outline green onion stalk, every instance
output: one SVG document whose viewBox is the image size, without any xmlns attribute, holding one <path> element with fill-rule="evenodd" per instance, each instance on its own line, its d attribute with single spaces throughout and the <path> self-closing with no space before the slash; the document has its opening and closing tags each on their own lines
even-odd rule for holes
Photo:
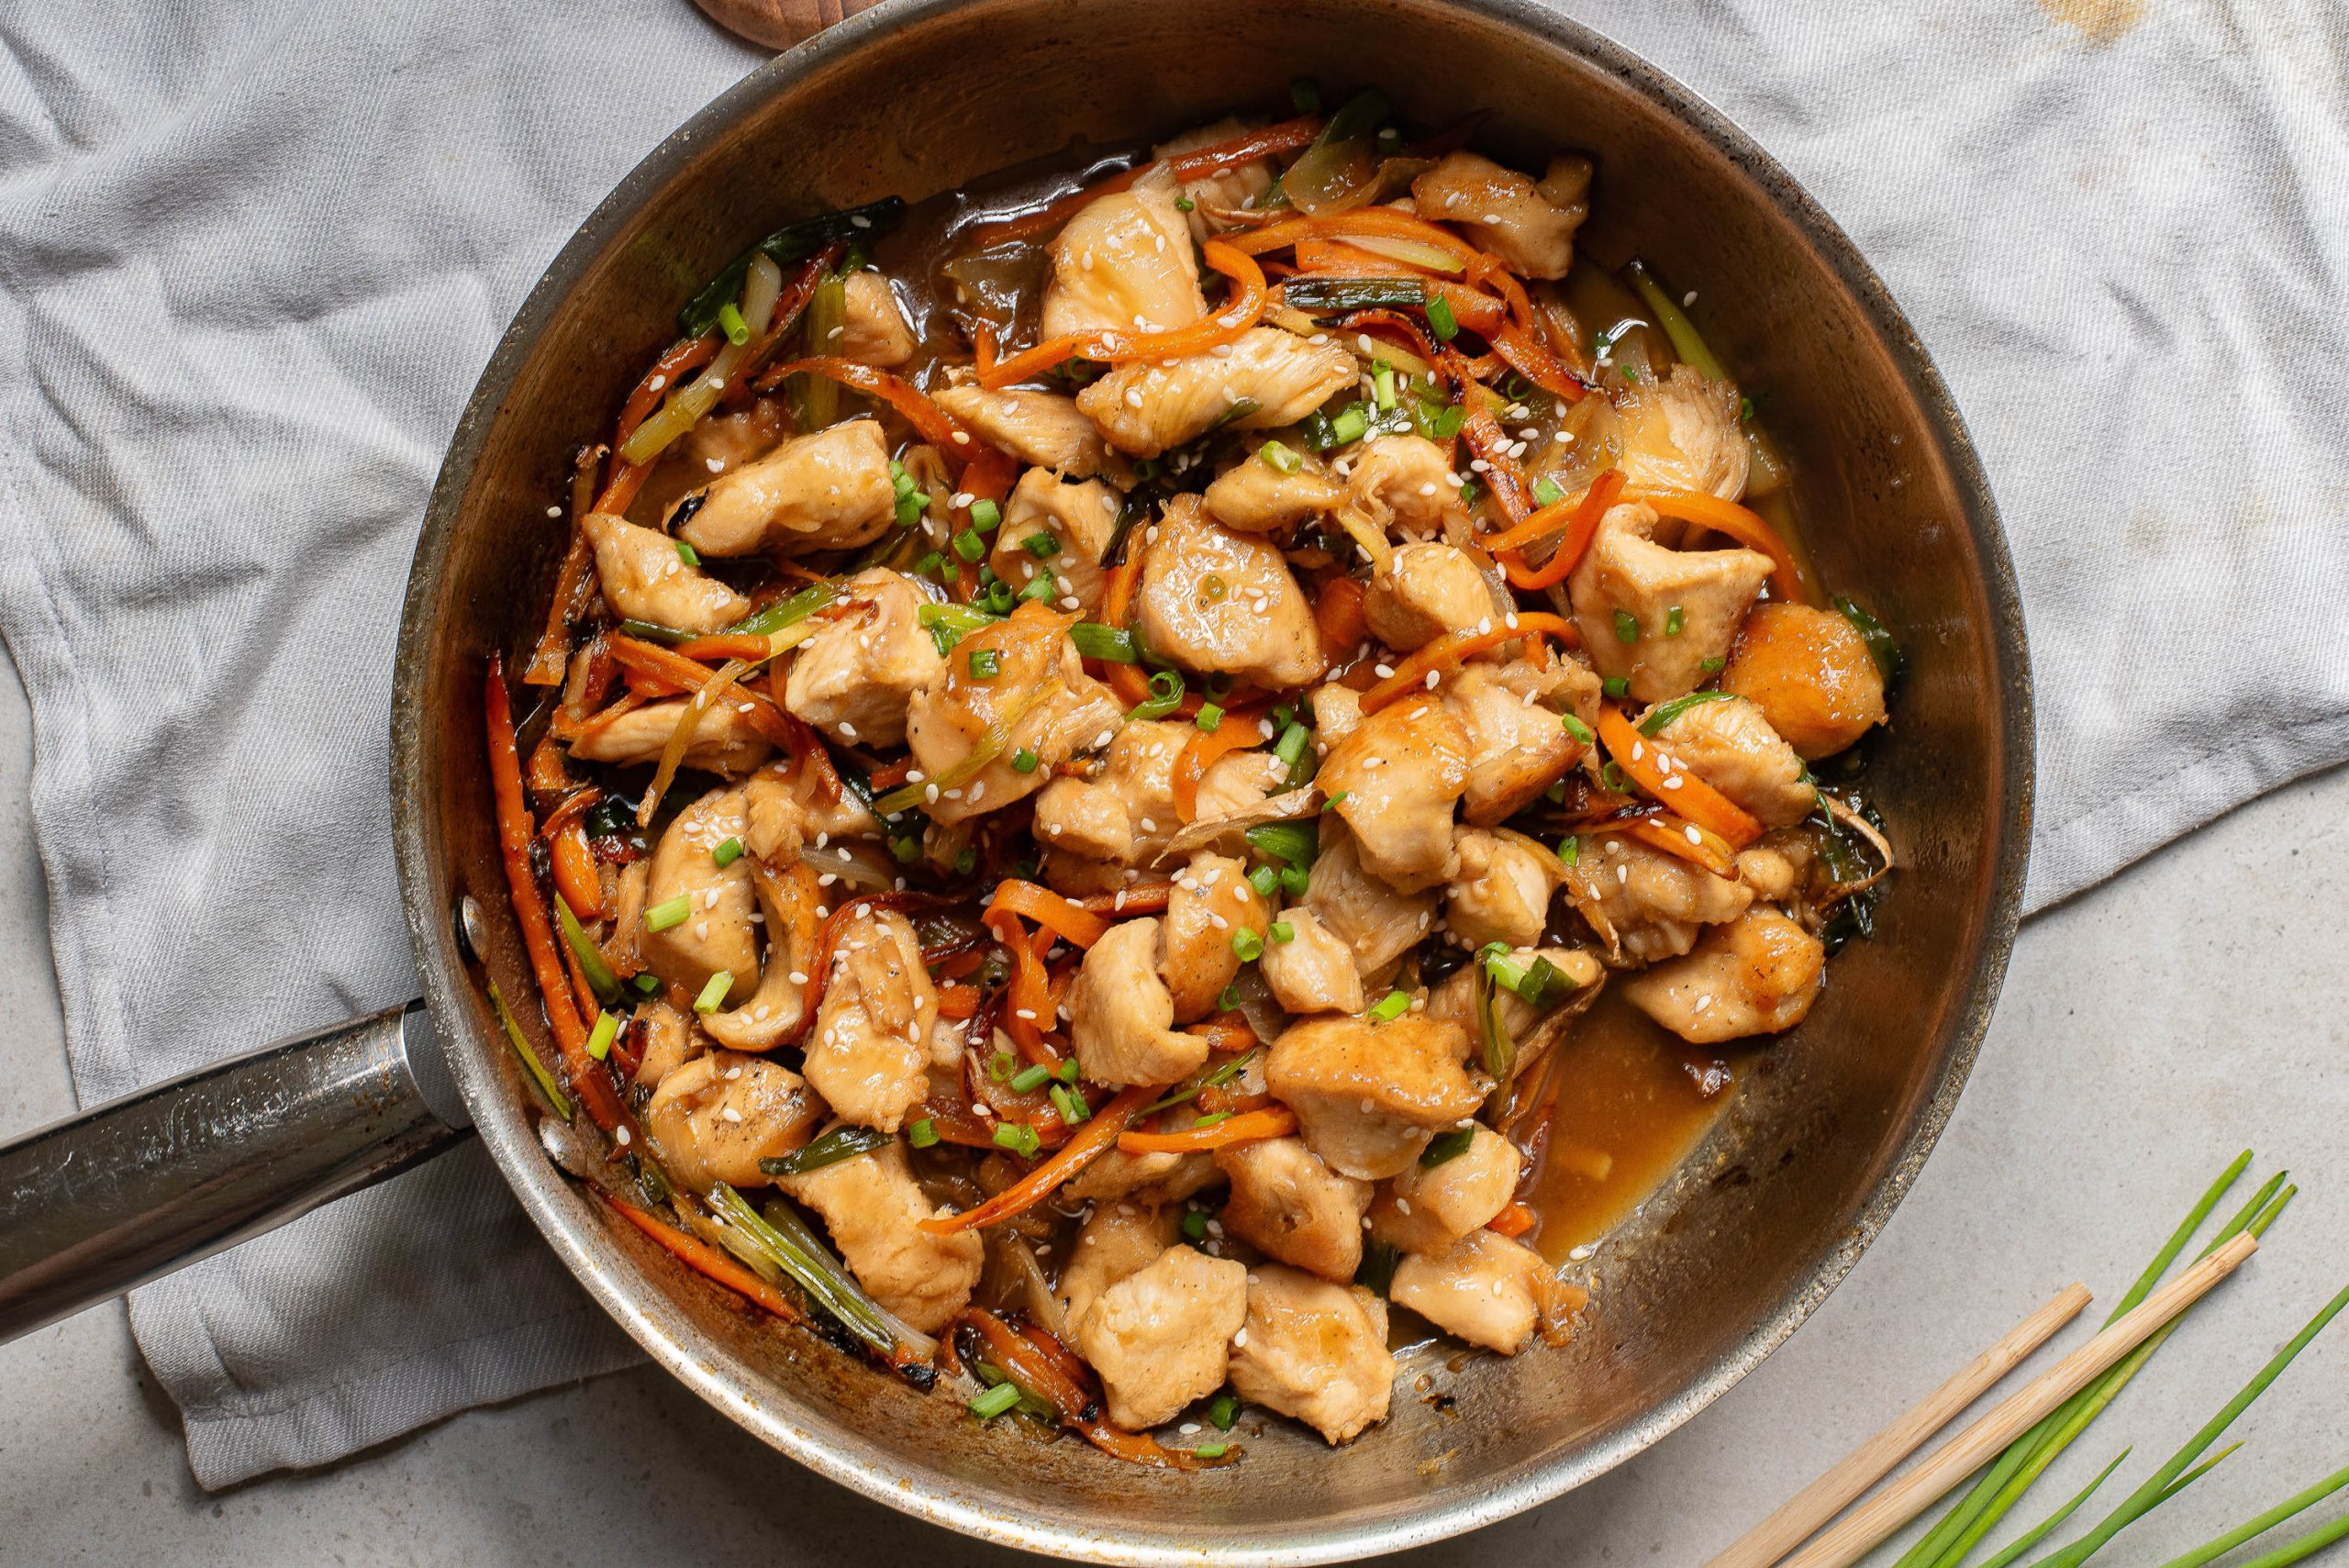
<svg viewBox="0 0 2349 1568">
<path fill-rule="evenodd" d="M 936 1340 L 910 1327 L 872 1297 L 788 1205 L 771 1201 L 763 1216 L 728 1183 L 715 1183 L 707 1197 L 711 1210 L 725 1225 L 718 1234 L 729 1251 L 770 1281 L 786 1276 L 799 1285 L 814 1303 L 861 1341 L 899 1368 L 930 1362 L 936 1353 Z"/>
</svg>

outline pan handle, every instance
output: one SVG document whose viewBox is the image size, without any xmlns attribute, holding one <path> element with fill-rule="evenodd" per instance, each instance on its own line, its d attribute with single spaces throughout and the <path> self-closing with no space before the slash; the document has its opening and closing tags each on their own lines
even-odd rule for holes
<svg viewBox="0 0 2349 1568">
<path fill-rule="evenodd" d="M 411 1166 L 459 1141 L 471 1128 L 422 1001 L 417 1001 L 274 1044 L 139 1091 L 0 1146 L 0 1342 L 67 1317 Z"/>
</svg>

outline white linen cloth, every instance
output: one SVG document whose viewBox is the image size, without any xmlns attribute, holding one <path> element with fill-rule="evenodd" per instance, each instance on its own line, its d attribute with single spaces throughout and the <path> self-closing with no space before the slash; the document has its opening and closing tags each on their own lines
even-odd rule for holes
<svg viewBox="0 0 2349 1568">
<path fill-rule="evenodd" d="M 0 38 L 0 627 L 32 696 L 38 740 L 33 794 L 77 1090 L 86 1103 L 414 991 L 385 826 L 385 717 L 397 602 L 423 501 L 462 403 L 512 308 L 579 219 L 663 133 L 759 61 L 677 0 L 605 4 L 189 0 L 138 11 L 62 5 L 16 7 Z M 2260 791 L 2349 755 L 2349 493 L 2340 464 L 2349 386 L 2349 129 L 2338 6 L 2269 0 L 2254 26 L 2217 0 L 1962 0 L 1936 8 L 1580 0 L 1568 8 L 1711 96 L 1807 183 L 1888 279 L 1955 389 L 2001 501 L 2025 593 L 2039 687 L 2041 795 L 2030 902 L 2043 908 Z M 335 1458 L 457 1409 L 624 1364 L 634 1352 L 561 1273 L 473 1148 L 133 1294 L 133 1331 L 185 1420 L 191 1466 L 206 1486 Z"/>
</svg>

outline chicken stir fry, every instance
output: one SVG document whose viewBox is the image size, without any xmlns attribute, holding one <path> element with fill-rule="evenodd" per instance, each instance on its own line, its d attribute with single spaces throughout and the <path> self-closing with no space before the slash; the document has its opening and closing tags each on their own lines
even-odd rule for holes
<svg viewBox="0 0 2349 1568">
<path fill-rule="evenodd" d="M 1325 119 L 1224 120 L 1136 153 L 1131 172 L 1054 196 L 890 202 L 794 224 L 710 284 L 624 408 L 609 446 L 582 450 L 562 580 L 518 687 L 494 664 L 485 694 L 501 845 L 539 1007 L 495 1006 L 551 1106 L 604 1130 L 615 1218 L 762 1309 L 811 1325 L 926 1388 L 946 1381 L 987 1421 L 1018 1412 L 1141 1463 L 1230 1463 L 1241 1401 L 1342 1444 L 1387 1420 L 1407 1346 L 1440 1335 L 1506 1357 L 1564 1340 L 1584 1298 L 1534 1200 L 1574 1033 L 1602 987 L 1687 1048 L 1773 1040 L 1819 1006 L 1834 948 L 1868 929 L 1891 845 L 1851 785 L 1899 664 L 1891 634 L 1857 603 L 1822 598 L 1795 550 L 1783 466 L 1682 306 L 1638 262 L 1607 272 L 1579 247 L 1593 169 L 1571 153 L 1521 171 L 1397 124 L 1374 93 Z"/>
</svg>

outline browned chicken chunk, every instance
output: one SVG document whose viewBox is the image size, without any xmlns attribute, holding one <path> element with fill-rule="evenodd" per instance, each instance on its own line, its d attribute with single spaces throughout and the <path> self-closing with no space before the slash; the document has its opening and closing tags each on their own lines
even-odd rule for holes
<svg viewBox="0 0 2349 1568">
<path fill-rule="evenodd" d="M 1770 559 L 1744 548 L 1676 552 L 1653 542 L 1657 516 L 1651 507 L 1634 502 L 1609 509 L 1586 554 L 1568 579 L 1570 596 L 1586 653 L 1603 677 L 1625 679 L 1631 698 L 1644 703 L 1659 702 L 1692 691 L 1707 676 L 1706 661 L 1725 658 L 1737 628 L 1771 572 Z M 1626 628 L 1635 633 L 1629 641 L 1620 633 Z"/>
<path fill-rule="evenodd" d="M 1187 1246 L 1174 1246 L 1147 1266 L 1107 1287 L 1075 1328 L 1077 1348 L 1100 1375 L 1111 1420 L 1130 1429 L 1141 1429 L 1169 1420 L 1187 1404 L 1211 1393 L 1226 1381 L 1230 1342 L 1247 1319 L 1247 1269 L 1236 1260 L 1211 1258 Z"/>
<path fill-rule="evenodd" d="M 1588 161 L 1569 157 L 1554 158 L 1540 188 L 1533 179 L 1469 151 L 1451 152 L 1413 183 L 1412 195 L 1420 216 L 1457 224 L 1477 244 L 1528 278 L 1563 279 L 1572 263 L 1574 238 L 1587 213 L 1586 195 L 1590 174 Z"/>
<path fill-rule="evenodd" d="M 943 678 L 915 692 L 907 706 L 907 737 L 917 765 L 938 795 L 924 806 L 934 822 L 952 824 L 1002 808 L 1040 788 L 1056 766 L 1079 751 L 1109 745 L 1123 712 L 1109 690 L 1087 673 L 1066 630 L 1075 617 L 1031 603 L 1020 605 L 1008 619 L 980 628 L 957 642 Z M 963 768 L 983 740 L 994 742 L 995 754 L 974 773 L 941 786 L 938 777 Z M 973 676 L 971 656 L 984 651 L 996 654 L 996 673 L 988 679 Z M 1033 754 L 1037 766 L 1024 773 L 1012 765 L 1023 751 Z"/>
<path fill-rule="evenodd" d="M 985 1243 L 975 1230 L 939 1235 L 919 1229 L 919 1221 L 947 1211 L 930 1202 L 914 1176 L 903 1141 L 894 1141 L 876 1150 L 775 1181 L 786 1195 L 818 1211 L 850 1270 L 874 1296 L 914 1329 L 929 1334 L 942 1330 L 969 1300 L 985 1265 Z"/>
<path fill-rule="evenodd" d="M 937 1015 L 937 993 L 920 956 L 920 941 L 903 914 L 887 910 L 856 916 L 836 944 L 830 974 L 807 1046 L 805 1069 L 809 1081 L 841 1116 L 863 1125 L 895 1133 L 929 1089 L 930 1044 Z"/>
<path fill-rule="evenodd" d="M 1820 940 L 1787 917 L 1768 907 L 1756 907 L 1729 925 L 1711 928 L 1687 956 L 1655 965 L 1624 982 L 1627 999 L 1659 1023 L 1692 1043 L 1708 1044 L 1791 1029 L 1807 1015 L 1822 984 L 1825 954 Z"/>
<path fill-rule="evenodd" d="M 1386 1416 L 1397 1369 L 1386 1345 L 1386 1304 L 1365 1289 L 1324 1281 L 1298 1270 L 1265 1262 L 1248 1275 L 1246 1324 L 1233 1340 L 1230 1362 L 1230 1382 L 1241 1398 L 1305 1421 L 1333 1445 L 1349 1440 Z"/>
<path fill-rule="evenodd" d="M 1415 892 L 1446 881 L 1458 868 L 1453 847 L 1453 808 L 1468 785 L 1473 756 L 1467 734 L 1448 706 L 1434 697 L 1407 696 L 1365 717 L 1361 726 L 1330 751 L 1316 778 L 1353 835 L 1364 869 L 1398 892 Z"/>
<path fill-rule="evenodd" d="M 1339 1283 L 1350 1283 L 1361 1262 L 1364 1217 L 1373 1196 L 1370 1184 L 1333 1172 L 1300 1138 L 1288 1137 L 1240 1143 L 1216 1151 L 1216 1162 L 1230 1180 L 1231 1191 L 1219 1218 L 1229 1231 L 1275 1258 Z"/>
<path fill-rule="evenodd" d="M 1173 1030 L 1174 1001 L 1157 969 L 1161 921 L 1146 917 L 1116 925 L 1087 951 L 1069 995 L 1071 1041 L 1087 1080 L 1111 1085 L 1173 1084 L 1205 1062 L 1209 1045 L 1204 1037 Z"/>
<path fill-rule="evenodd" d="M 1171 501 L 1143 564 L 1138 603 L 1140 633 L 1152 652 L 1188 671 L 1227 673 L 1273 690 L 1302 685 L 1320 675 L 1324 656 L 1312 610 L 1277 549 L 1263 539 L 1232 533 L 1207 518 L 1196 497 L 1185 495 Z"/>
<path fill-rule="evenodd" d="M 1077 395 L 1077 402 L 1112 447 L 1138 458 L 1152 458 L 1217 428 L 1269 429 L 1294 424 L 1356 379 L 1356 361 L 1337 344 L 1317 346 L 1281 329 L 1259 327 L 1222 349 L 1171 361 L 1144 361 L 1119 365 Z"/>
<path fill-rule="evenodd" d="M 884 567 L 860 573 L 844 583 L 845 597 L 856 608 L 817 631 L 794 653 L 785 684 L 785 708 L 838 741 L 872 747 L 898 745 L 904 741 L 907 704 L 913 694 L 937 678 L 943 662 L 930 636 L 918 621 L 919 609 L 930 601 L 913 581 Z"/>
<path fill-rule="evenodd" d="M 997 576 L 1017 589 L 1026 589 L 1040 576 L 1050 576 L 1053 591 L 1049 603 L 1060 609 L 1097 616 L 1102 600 L 1103 575 L 1098 563 L 1113 535 L 1120 509 L 1119 496 L 1108 484 L 1093 480 L 1064 482 L 1043 469 L 1032 469 L 1022 476 L 1004 507 L 989 562 Z"/>
<path fill-rule="evenodd" d="M 1019 387 L 996 391 L 968 384 L 939 390 L 932 399 L 949 414 L 970 428 L 982 439 L 1026 463 L 1073 478 L 1089 478 L 1104 473 L 1111 462 L 1099 430 L 1069 395 Z"/>
<path fill-rule="evenodd" d="M 1520 1178 L 1521 1159 L 1516 1148 L 1498 1133 L 1481 1126 L 1472 1129 L 1465 1148 L 1435 1164 L 1414 1163 L 1382 1186 L 1369 1211 L 1370 1235 L 1408 1253 L 1442 1252 L 1464 1235 L 1482 1229 L 1511 1204 Z"/>
<path fill-rule="evenodd" d="M 580 528 L 594 546 L 598 581 L 605 600 L 617 616 L 686 632 L 717 632 L 750 613 L 750 602 L 724 584 L 685 563 L 673 539 L 663 533 L 637 526 L 611 514 L 590 512 L 581 518 Z"/>
<path fill-rule="evenodd" d="M 705 1194 L 718 1181 L 741 1189 L 766 1184 L 772 1180 L 758 1167 L 760 1159 L 784 1156 L 807 1142 L 825 1115 L 824 1105 L 796 1073 L 762 1057 L 718 1050 L 685 1062 L 666 1073 L 646 1107 L 644 1124 L 672 1177 Z"/>
<path fill-rule="evenodd" d="M 787 440 L 766 457 L 726 473 L 685 500 L 671 517 L 674 532 L 704 556 L 727 557 L 766 551 L 785 555 L 822 550 L 856 548 L 871 542 L 895 523 L 895 493 L 887 447 L 876 421 L 858 418 Z"/>
<path fill-rule="evenodd" d="M 1292 1024 L 1273 1044 L 1264 1066 L 1269 1092 L 1297 1113 L 1305 1143 L 1336 1171 L 1370 1182 L 1397 1174 L 1418 1159 L 1435 1132 L 1453 1129 L 1475 1114 L 1484 1098 L 1462 1070 L 1467 1043 L 1455 1025 L 1408 1012 L 1388 1023 L 1353 1018 L 1317 1018 Z"/>
</svg>

